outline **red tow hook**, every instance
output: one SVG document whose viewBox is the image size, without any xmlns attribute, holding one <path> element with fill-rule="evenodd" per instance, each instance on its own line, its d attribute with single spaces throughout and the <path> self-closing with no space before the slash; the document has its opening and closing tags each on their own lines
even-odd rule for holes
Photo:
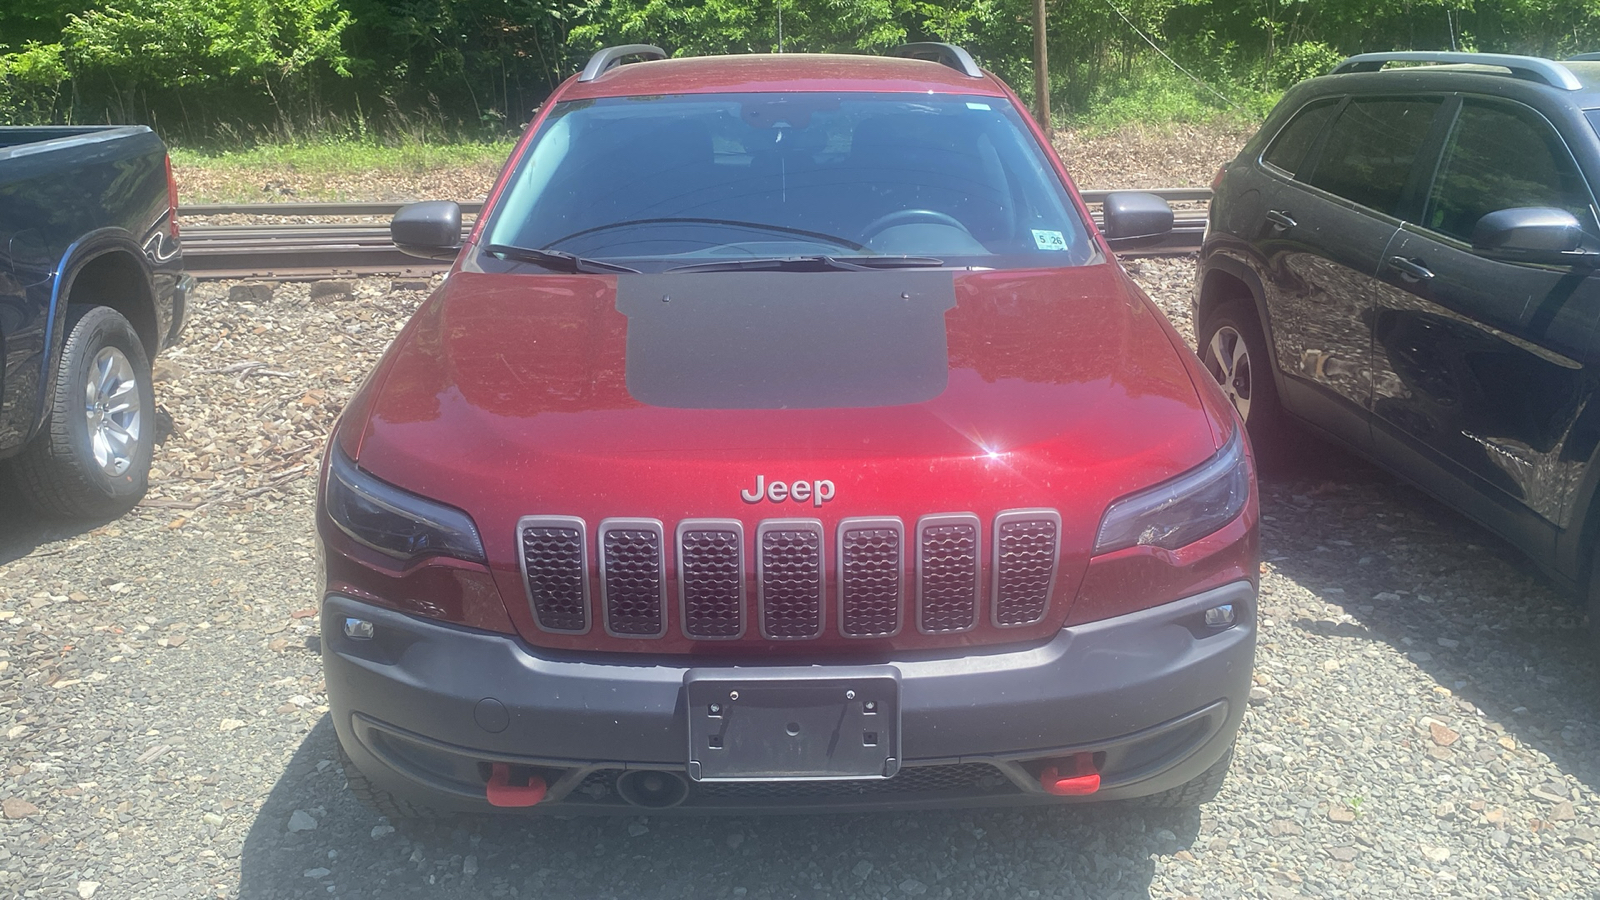
<svg viewBox="0 0 1600 900">
<path fill-rule="evenodd" d="M 513 808 L 534 806 L 545 797 L 547 786 L 543 778 L 531 774 L 526 785 L 514 785 L 510 783 L 510 765 L 505 763 L 491 763 L 491 776 L 486 787 L 486 799 L 494 807 Z"/>
<path fill-rule="evenodd" d="M 1100 773 L 1095 769 L 1092 753 L 1077 753 L 1069 760 L 1059 762 L 1070 762 L 1070 770 L 1063 775 L 1056 764 L 1047 765 L 1042 772 L 1040 778 L 1041 785 L 1045 791 L 1053 795 L 1074 796 L 1094 794 L 1100 789 Z"/>
</svg>

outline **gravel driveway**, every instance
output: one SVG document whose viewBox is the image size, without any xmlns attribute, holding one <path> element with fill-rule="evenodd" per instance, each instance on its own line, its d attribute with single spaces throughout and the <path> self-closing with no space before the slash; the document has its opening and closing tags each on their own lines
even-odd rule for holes
<svg viewBox="0 0 1600 900">
<path fill-rule="evenodd" d="M 1199 814 L 1152 813 L 1110 808 L 777 818 L 468 819 L 395 829 L 345 794 L 319 672 L 310 534 L 315 461 L 331 418 L 423 293 L 371 278 L 345 287 L 279 286 L 272 297 L 228 299 L 228 285 L 202 284 L 185 345 L 166 362 L 157 395 L 170 418 L 148 504 L 117 521 L 81 527 L 43 526 L 0 497 L 0 897 L 608 897 L 629 898 L 1000 897 L 1599 896 L 1600 674 L 1573 610 L 1507 545 L 1380 472 L 1320 444 L 1295 470 L 1263 480 L 1265 571 L 1257 681 L 1229 787 Z M 1141 260 L 1128 266 L 1185 330 L 1191 261 Z"/>
</svg>

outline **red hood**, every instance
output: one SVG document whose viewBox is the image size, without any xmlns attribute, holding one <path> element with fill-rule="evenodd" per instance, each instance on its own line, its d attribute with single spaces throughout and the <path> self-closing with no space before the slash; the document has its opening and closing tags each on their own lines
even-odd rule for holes
<svg viewBox="0 0 1600 900">
<path fill-rule="evenodd" d="M 1039 634 L 1059 628 L 1091 551 L 1097 521 L 1110 500 L 1199 464 L 1218 449 L 1212 425 L 1164 318 L 1113 263 L 1068 269 L 955 274 L 955 305 L 944 315 L 949 381 L 933 399 L 904 405 L 839 409 L 703 409 L 648 406 L 628 388 L 628 317 L 617 310 L 617 277 L 456 273 L 422 308 L 395 347 L 376 396 L 361 399 L 369 414 L 359 449 L 359 466 L 385 480 L 468 511 L 478 524 L 504 597 L 521 597 L 514 542 L 515 522 L 524 515 L 577 515 L 592 524 L 605 517 L 649 517 L 671 524 L 685 517 L 742 518 L 750 531 L 763 517 L 818 517 L 827 527 L 846 516 L 899 516 L 908 524 L 929 513 L 974 512 L 987 521 L 1004 508 L 1047 507 L 1061 511 L 1063 563 L 1057 601 Z M 819 509 L 814 501 L 748 504 L 739 497 L 760 475 L 771 480 L 830 480 L 837 495 Z M 508 603 L 524 634 L 548 645 L 582 640 L 538 633 L 518 603 Z"/>
</svg>

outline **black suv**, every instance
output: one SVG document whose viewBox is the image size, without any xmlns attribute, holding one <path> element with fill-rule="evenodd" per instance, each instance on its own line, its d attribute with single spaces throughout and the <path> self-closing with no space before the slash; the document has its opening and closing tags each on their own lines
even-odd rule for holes
<svg viewBox="0 0 1600 900">
<path fill-rule="evenodd" d="M 1268 460 L 1289 450 L 1295 419 L 1374 459 L 1512 541 L 1562 585 L 1589 600 L 1591 624 L 1600 623 L 1600 590 L 1595 590 L 1600 404 L 1594 403 L 1600 359 L 1600 229 L 1593 186 L 1600 183 L 1600 63 L 1483 54 L 1410 52 L 1360 55 L 1290 90 L 1243 152 L 1218 173 L 1196 281 L 1195 314 L 1200 355 L 1241 413 L 1257 449 Z"/>
</svg>

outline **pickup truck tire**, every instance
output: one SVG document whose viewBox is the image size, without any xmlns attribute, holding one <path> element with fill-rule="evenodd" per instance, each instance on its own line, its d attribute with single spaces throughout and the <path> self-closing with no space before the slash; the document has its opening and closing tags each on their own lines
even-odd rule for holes
<svg viewBox="0 0 1600 900">
<path fill-rule="evenodd" d="M 101 518 L 118 515 L 132 508 L 145 494 L 153 448 L 155 409 L 150 364 L 142 344 L 130 323 L 121 314 L 105 306 L 70 305 L 66 321 L 66 338 L 53 391 L 48 399 L 45 427 L 11 463 L 21 497 L 42 514 L 67 519 Z"/>
</svg>

